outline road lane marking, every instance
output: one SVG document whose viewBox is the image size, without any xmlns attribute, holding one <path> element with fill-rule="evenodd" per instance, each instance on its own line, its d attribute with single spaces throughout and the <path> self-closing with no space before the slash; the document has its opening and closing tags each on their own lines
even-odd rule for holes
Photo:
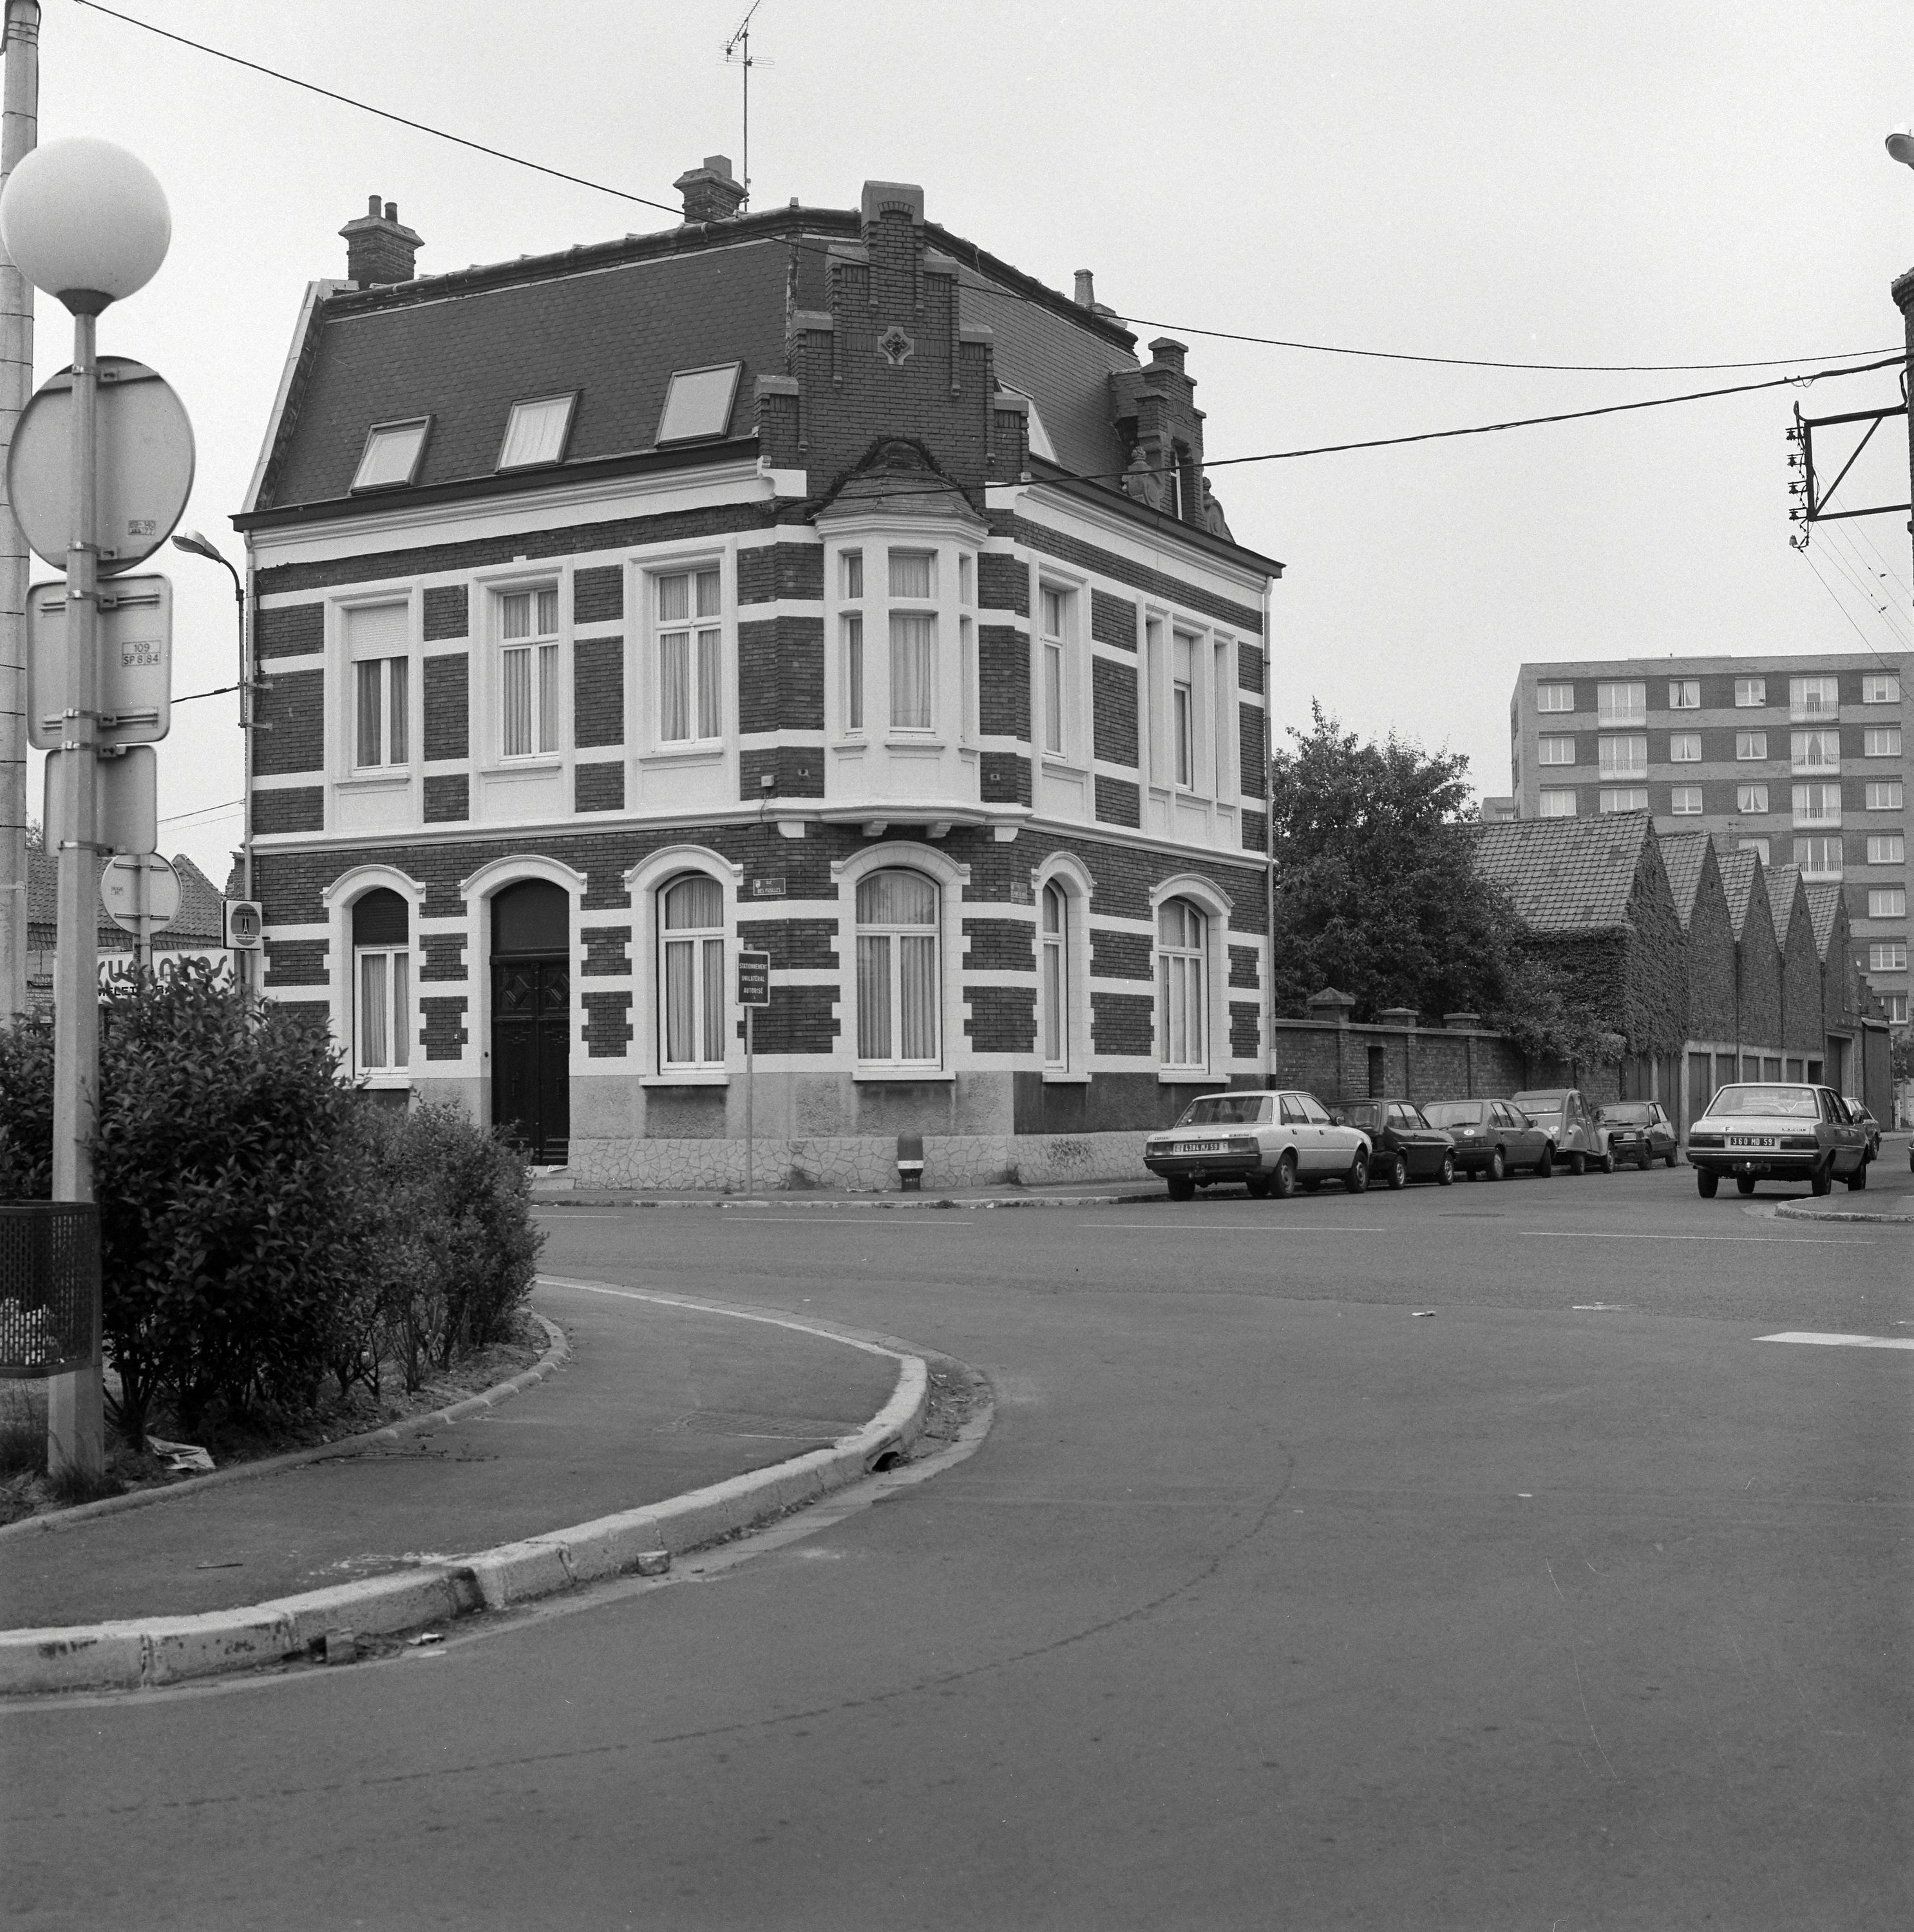
<svg viewBox="0 0 1914 1932">
<path fill-rule="evenodd" d="M 1656 1234 L 1621 1231 L 1574 1231 L 1540 1229 L 1514 1230 L 1527 1237 L 1557 1239 L 1596 1239 L 1773 1244 L 1778 1241 L 1802 1244 L 1880 1245 L 1880 1240 L 1870 1238 L 1837 1237 L 1736 1237 L 1713 1234 Z"/>
<path fill-rule="evenodd" d="M 1914 1349 L 1914 1338 L 1884 1338 L 1864 1335 L 1805 1331 L 1786 1331 L 1755 1337 L 1757 1340 L 1810 1345 L 1898 1349 Z"/>
</svg>

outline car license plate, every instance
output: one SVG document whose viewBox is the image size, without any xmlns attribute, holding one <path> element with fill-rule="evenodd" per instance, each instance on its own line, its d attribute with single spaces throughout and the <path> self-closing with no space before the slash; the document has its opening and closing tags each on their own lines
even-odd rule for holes
<svg viewBox="0 0 1914 1932">
<path fill-rule="evenodd" d="M 1777 1148 L 1779 1139 L 1775 1136 L 1730 1136 L 1728 1144 L 1732 1147 L 1757 1148 Z"/>
<path fill-rule="evenodd" d="M 1220 1153 L 1225 1150 L 1225 1144 L 1219 1141 L 1187 1142 L 1178 1144 L 1176 1150 L 1180 1154 L 1196 1154 Z"/>
</svg>

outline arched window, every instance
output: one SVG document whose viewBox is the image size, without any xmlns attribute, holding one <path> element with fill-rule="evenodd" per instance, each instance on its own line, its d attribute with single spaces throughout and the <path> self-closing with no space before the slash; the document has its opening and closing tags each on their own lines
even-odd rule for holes
<svg viewBox="0 0 1914 1932">
<path fill-rule="evenodd" d="M 940 982 L 938 944 L 940 893 L 933 880 L 906 869 L 875 871 L 860 882 L 856 892 L 857 1038 L 859 1060 L 874 1064 L 933 1065 L 939 1060 Z"/>
<path fill-rule="evenodd" d="M 1159 911 L 1158 968 L 1160 1058 L 1164 1067 L 1198 1070 L 1206 1068 L 1208 1058 L 1205 1004 L 1207 922 L 1204 914 L 1187 901 L 1175 898 L 1166 902 Z"/>
<path fill-rule="evenodd" d="M 381 887 L 365 893 L 354 902 L 351 911 L 353 958 L 353 1037 L 355 1071 L 362 1075 L 403 1072 L 409 1065 L 412 1026 L 408 904 L 397 892 Z"/>
<path fill-rule="evenodd" d="M 1053 1070 L 1068 1066 L 1070 1028 L 1066 902 L 1062 887 L 1053 883 L 1044 886 L 1040 898 L 1039 981 L 1040 1042 L 1044 1066 Z"/>
<path fill-rule="evenodd" d="M 687 874 L 674 880 L 658 895 L 660 1060 L 662 1069 L 717 1067 L 724 1065 L 726 1012 L 722 890 L 718 880 L 706 874 Z"/>
</svg>

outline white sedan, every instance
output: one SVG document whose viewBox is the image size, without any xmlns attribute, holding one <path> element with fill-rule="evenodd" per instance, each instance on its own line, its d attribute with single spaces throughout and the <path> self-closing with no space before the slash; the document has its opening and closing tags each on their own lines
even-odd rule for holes
<svg viewBox="0 0 1914 1932">
<path fill-rule="evenodd" d="M 1149 1135 L 1143 1152 L 1145 1166 L 1166 1180 L 1172 1199 L 1187 1202 L 1198 1187 L 1223 1181 L 1240 1181 L 1253 1198 L 1288 1198 L 1299 1187 L 1313 1192 L 1325 1179 L 1338 1178 L 1349 1192 L 1362 1192 L 1367 1186 L 1371 1148 L 1369 1136 L 1358 1128 L 1336 1125 L 1313 1095 L 1301 1091 L 1236 1090 L 1202 1096 L 1191 1103 L 1174 1127 Z"/>
</svg>

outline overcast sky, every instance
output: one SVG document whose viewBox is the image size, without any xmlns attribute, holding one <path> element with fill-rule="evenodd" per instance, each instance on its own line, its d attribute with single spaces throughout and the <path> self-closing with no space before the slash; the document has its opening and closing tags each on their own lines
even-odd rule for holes
<svg viewBox="0 0 1914 1932">
<path fill-rule="evenodd" d="M 938 8 L 861 0 L 763 0 L 754 26 L 750 164 L 755 203 L 853 207 L 867 177 L 920 182 L 930 217 L 1064 291 L 1080 267 L 1146 340 L 1170 325 L 1189 343 L 1211 459 L 1464 425 L 1753 380 L 1767 374 L 1573 374 L 1447 368 L 1214 341 L 1198 328 L 1441 356 L 1614 364 L 1797 358 L 1801 368 L 1900 341 L 1888 284 L 1914 262 L 1914 176 L 1886 158 L 1883 134 L 1914 116 L 1914 7 L 1892 0 L 1612 0 L 1573 7 L 1520 0 L 1323 0 L 1311 4 L 982 0 Z M 1507 700 L 1520 662 L 1607 655 L 1892 649 L 1909 642 L 1909 539 L 1898 516 L 1822 529 L 1808 559 L 1788 548 L 1784 437 L 1794 400 L 1817 415 L 1895 400 L 1892 372 L 1581 423 L 1214 471 L 1238 538 L 1286 562 L 1274 617 L 1279 725 L 1306 720 L 1312 697 L 1363 734 L 1402 733 L 1466 753 L 1480 791 L 1508 790 Z M 165 184 L 176 227 L 170 259 L 148 288 L 104 317 L 100 350 L 149 362 L 183 394 L 198 435 L 198 476 L 188 518 L 228 549 L 307 280 L 344 272 L 340 228 L 376 193 L 423 236 L 426 274 L 670 225 L 668 214 L 479 155 L 167 42 L 69 0 L 43 0 L 40 135 L 98 133 L 131 146 Z M 748 1 L 115 0 L 120 10 L 378 106 L 675 208 L 672 179 L 715 151 L 740 160 L 739 81 L 721 51 Z M 160 753 L 162 842 L 221 878 L 239 829 L 239 739 L 230 696 L 184 706 Z M 178 601 L 176 694 L 232 681 L 230 584 L 213 566 L 168 552 Z M 36 362 L 41 379 L 70 356 L 65 314 L 41 298 Z"/>
</svg>

